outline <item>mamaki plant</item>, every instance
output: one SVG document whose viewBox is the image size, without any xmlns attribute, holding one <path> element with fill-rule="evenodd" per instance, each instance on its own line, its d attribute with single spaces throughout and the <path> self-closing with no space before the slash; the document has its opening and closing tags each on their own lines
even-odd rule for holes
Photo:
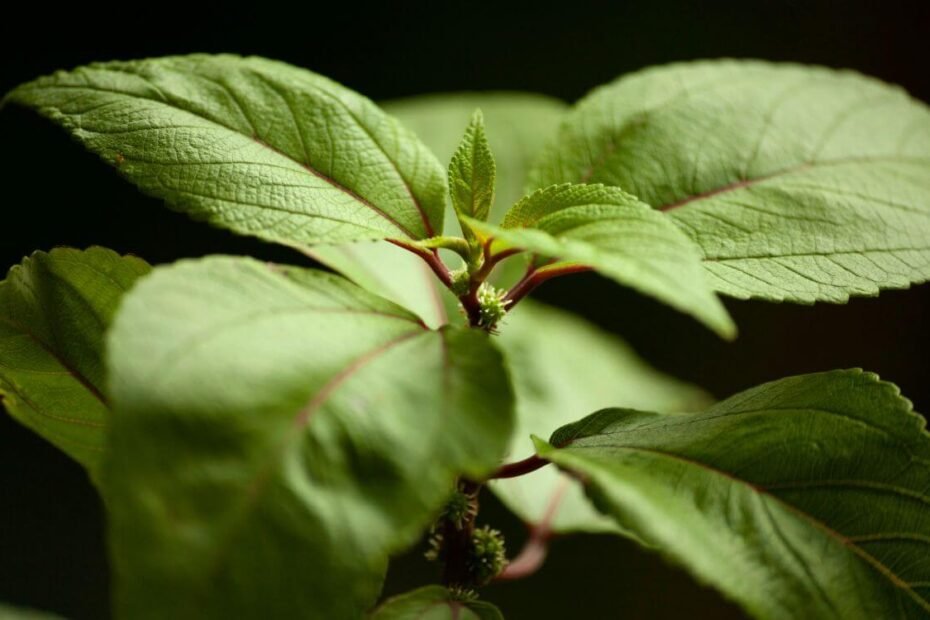
<svg viewBox="0 0 930 620">
<path fill-rule="evenodd" d="M 529 577 L 543 561 L 549 536 L 577 531 L 607 532 L 642 542 L 759 618 L 930 618 L 930 435 L 895 386 L 858 369 L 781 378 L 714 403 L 701 390 L 653 371 L 621 341 L 570 315 L 525 299 L 534 288 L 554 277 L 590 270 L 689 314 L 725 339 L 737 332 L 718 295 L 782 302 L 835 304 L 930 278 L 930 110 L 899 89 L 849 71 L 754 61 L 691 62 L 646 69 L 598 88 L 570 109 L 546 97 L 512 93 L 435 96 L 378 105 L 321 75 L 262 58 L 197 55 L 91 65 L 41 78 L 10 91 L 4 103 L 34 108 L 144 191 L 198 220 L 292 248 L 331 268 L 326 271 L 221 255 L 157 266 L 98 247 L 37 252 L 12 269 L 0 288 L 0 389 L 7 412 L 85 466 L 107 508 L 117 618 L 501 618 L 495 606 L 477 597 L 485 583 Z M 439 583 L 378 603 L 388 559 L 426 538 Z M 482 492 L 494 493 L 530 526 L 527 546 L 516 554 L 478 510 Z"/>
</svg>

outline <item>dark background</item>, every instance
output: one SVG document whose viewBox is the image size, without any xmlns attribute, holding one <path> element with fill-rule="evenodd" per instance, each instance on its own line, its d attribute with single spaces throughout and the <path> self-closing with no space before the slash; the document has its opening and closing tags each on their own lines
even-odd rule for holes
<svg viewBox="0 0 930 620">
<path fill-rule="evenodd" d="M 555 10 L 536 7 L 511 12 L 499 5 L 436 3 L 427 10 L 408 5 L 342 3 L 337 11 L 309 1 L 278 8 L 265 1 L 240 9 L 222 3 L 212 10 L 129 3 L 113 6 L 83 3 L 68 10 L 21 6 L 0 18 L 0 92 L 43 73 L 92 61 L 203 51 L 262 54 L 313 69 L 377 99 L 446 90 L 523 89 L 575 100 L 590 88 L 630 70 L 667 61 L 726 56 L 789 60 L 853 68 L 902 85 L 923 101 L 930 101 L 930 2 L 616 2 L 597 4 L 572 1 Z M 543 299 L 575 310 L 624 337 L 658 367 L 701 384 L 720 397 L 784 375 L 859 365 L 899 384 L 920 410 L 930 411 L 930 338 L 924 324 L 930 309 L 930 286 L 852 301 L 848 306 L 799 306 L 726 301 L 742 332 L 735 344 L 724 343 L 690 319 L 591 275 L 550 282 L 539 293 Z M 25 112 L 11 109 L 0 114 L 0 173 L 3 219 L 0 252 L 4 269 L 35 249 L 100 244 L 157 262 L 217 252 L 241 252 L 294 263 L 295 254 L 188 221 L 140 194 L 55 128 Z M 109 611 L 102 508 L 79 467 L 5 416 L 0 418 L 0 600 L 52 610 L 73 618 L 105 618 Z M 741 614 L 686 575 L 620 539 L 592 537 L 556 540 L 550 562 L 532 580 L 488 588 L 485 597 L 499 604 L 508 617 L 738 618 Z M 393 592 L 433 578 L 432 568 L 411 555 L 393 569 L 388 586 Z M 481 516 L 510 532 L 516 549 L 521 528 L 490 498 Z"/>
</svg>

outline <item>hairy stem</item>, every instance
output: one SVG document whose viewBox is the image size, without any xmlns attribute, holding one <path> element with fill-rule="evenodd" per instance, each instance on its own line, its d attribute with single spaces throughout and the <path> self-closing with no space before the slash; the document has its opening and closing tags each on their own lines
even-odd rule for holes
<svg viewBox="0 0 930 620">
<path fill-rule="evenodd" d="M 537 572 L 542 566 L 548 554 L 548 543 L 552 533 L 537 529 L 534 529 L 521 551 L 505 568 L 495 579 L 495 581 L 512 581 L 525 578 Z"/>
<path fill-rule="evenodd" d="M 399 240 L 389 239 L 389 242 L 413 253 L 422 259 L 431 269 L 443 284 L 447 287 L 452 287 L 452 276 L 450 271 L 442 261 L 436 248 L 429 249 Z"/>
<path fill-rule="evenodd" d="M 480 319 L 481 315 L 480 308 L 480 304 L 477 295 L 479 286 L 470 286 L 467 293 L 458 298 L 464 310 L 469 321 L 469 326 L 473 328 L 480 327 Z"/>
<path fill-rule="evenodd" d="M 481 251 L 481 261 L 480 266 L 470 274 L 469 287 L 466 293 L 460 296 L 459 300 L 466 313 L 471 327 L 480 327 L 481 311 L 478 294 L 481 285 L 485 282 L 499 262 L 522 251 L 518 249 L 509 249 L 495 254 L 491 254 L 491 239 L 483 244 Z"/>
<path fill-rule="evenodd" d="M 456 251 L 469 261 L 468 287 L 465 293 L 457 295 L 469 321 L 469 326 L 475 328 L 480 327 L 481 311 L 478 294 L 481 285 L 485 282 L 499 262 L 523 251 L 516 248 L 508 249 L 492 255 L 490 239 L 480 247 L 480 252 L 471 260 L 467 251 L 468 246 L 464 239 L 448 237 L 434 237 L 423 242 L 417 243 L 394 239 L 387 241 L 420 257 L 448 289 L 455 290 L 453 274 L 440 258 L 438 251 L 440 247 Z"/>
</svg>

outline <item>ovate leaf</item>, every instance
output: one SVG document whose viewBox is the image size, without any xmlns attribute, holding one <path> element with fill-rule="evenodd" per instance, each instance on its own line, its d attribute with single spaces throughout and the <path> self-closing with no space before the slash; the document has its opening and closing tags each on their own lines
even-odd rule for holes
<svg viewBox="0 0 930 620">
<path fill-rule="evenodd" d="M 502 245 L 516 247 L 560 261 L 588 266 L 613 279 L 696 317 L 723 336 L 732 337 L 736 330 L 726 311 L 705 279 L 700 261 L 700 250 L 667 218 L 618 188 L 598 185 L 578 185 L 564 184 L 537 191 L 518 202 L 506 215 L 500 227 L 475 222 L 473 226 Z"/>
<path fill-rule="evenodd" d="M 860 371 L 838 371 L 787 378 L 751 389 L 693 415 L 669 416 L 619 409 L 604 410 L 556 432 L 550 440 L 558 449 L 540 443 L 540 454 L 583 477 L 595 505 L 623 526 L 738 602 L 758 618 L 930 618 L 930 517 L 930 440 L 924 423 L 894 386 Z"/>
<path fill-rule="evenodd" d="M 115 412 L 105 474 L 116 582 L 116 608 L 125 618 L 201 617 L 355 618 L 376 599 L 388 554 L 411 544 L 438 512 L 459 473 L 478 479 L 499 463 L 512 427 L 512 394 L 499 356 L 486 335 L 462 330 L 429 331 L 414 315 L 337 277 L 315 271 L 269 265 L 250 260 L 219 257 L 158 269 L 126 298 L 109 338 L 109 367 Z"/>
<path fill-rule="evenodd" d="M 437 94 L 385 102 L 382 107 L 416 133 L 441 161 L 450 161 L 461 140 L 461 128 L 466 125 L 476 108 L 481 108 L 489 145 L 494 154 L 497 173 L 495 200 L 488 219 L 493 222 L 499 221 L 507 209 L 523 195 L 530 163 L 555 134 L 567 106 L 559 100 L 535 94 L 514 92 L 482 92 Z"/>
<path fill-rule="evenodd" d="M 47 253 L 37 252 L 12 269 L 0 286 L 0 399 L 13 417 L 55 445 L 84 466 L 95 478 L 104 447 L 109 411 L 104 392 L 103 339 L 121 298 L 135 280 L 149 271 L 148 265 L 140 259 L 121 256 L 105 248 L 94 247 L 84 251 L 60 248 Z"/>
<path fill-rule="evenodd" d="M 709 403 L 709 396 L 695 387 L 673 379 L 648 366 L 625 342 L 576 316 L 529 300 L 524 300 L 505 320 L 497 341 L 505 353 L 516 393 L 517 405 L 517 425 L 510 447 L 510 460 L 521 459 L 533 453 L 530 435 L 547 436 L 560 427 L 593 410 L 616 404 L 641 409 L 652 409 L 670 413 L 693 409 Z M 612 530 L 617 527 L 612 520 L 597 513 L 583 495 L 580 485 L 554 468 L 546 467 L 526 475 L 492 482 L 489 486 L 501 500 L 527 523 L 538 524 L 545 521 L 548 529 L 559 532 Z"/>
<path fill-rule="evenodd" d="M 462 600 L 456 597 L 443 586 L 428 586 L 391 598 L 371 614 L 371 620 L 503 620 L 503 616 L 497 608 L 488 603 L 475 600 Z"/>
<path fill-rule="evenodd" d="M 278 62 L 254 57 L 196 55 L 145 60 L 96 64 L 42 78 L 14 89 L 5 100 L 34 108 L 57 123 L 146 192 L 166 200 L 173 208 L 234 231 L 288 244 L 309 244 L 385 238 L 420 239 L 442 232 L 446 183 L 441 165 L 415 137 L 366 98 L 319 75 Z"/>
<path fill-rule="evenodd" d="M 480 111 L 476 109 L 459 146 L 451 160 L 449 168 L 449 189 L 453 207 L 459 219 L 464 216 L 482 221 L 487 220 L 494 198 L 496 168 L 494 158 L 486 139 L 483 117 Z M 467 225 L 462 225 L 466 235 L 471 236 L 471 231 Z"/>
<path fill-rule="evenodd" d="M 531 173 L 533 187 L 566 182 L 615 184 L 672 217 L 703 250 L 704 265 L 715 288 L 734 297 L 804 302 L 845 302 L 850 295 L 876 295 L 880 289 L 906 287 L 930 278 L 930 110 L 900 89 L 848 71 L 751 61 L 723 61 L 677 64 L 638 72 L 595 90 L 578 104 Z"/>
</svg>

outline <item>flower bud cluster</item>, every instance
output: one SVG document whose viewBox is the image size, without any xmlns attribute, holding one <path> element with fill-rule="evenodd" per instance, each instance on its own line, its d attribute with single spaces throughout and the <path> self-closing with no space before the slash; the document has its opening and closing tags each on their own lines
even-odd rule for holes
<svg viewBox="0 0 930 620">
<path fill-rule="evenodd" d="M 477 293 L 480 315 L 479 326 L 489 331 L 493 331 L 500 321 L 506 315 L 509 302 L 505 299 L 506 291 L 502 289 L 498 289 L 487 283 L 482 283 Z"/>
</svg>

